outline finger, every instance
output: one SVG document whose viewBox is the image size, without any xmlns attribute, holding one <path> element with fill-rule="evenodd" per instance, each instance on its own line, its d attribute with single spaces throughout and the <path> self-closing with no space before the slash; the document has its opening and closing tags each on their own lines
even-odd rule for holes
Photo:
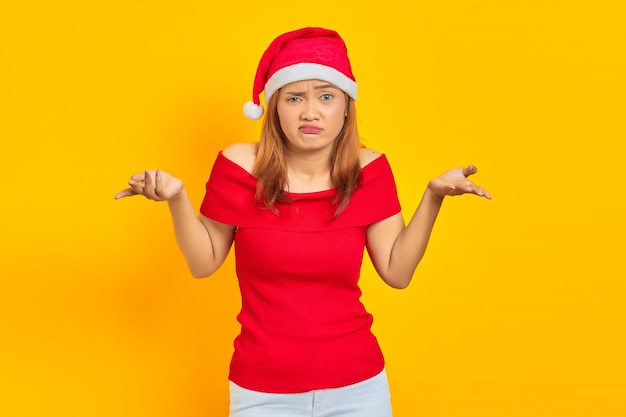
<svg viewBox="0 0 626 417">
<path fill-rule="evenodd" d="M 162 194 L 163 190 L 162 177 L 159 170 L 156 170 L 155 175 L 155 189 L 154 191 L 156 196 L 160 199 L 161 199 Z"/>
<path fill-rule="evenodd" d="M 481 187 L 474 185 L 471 186 L 468 192 L 474 194 L 478 196 L 484 197 L 488 199 L 491 199 L 491 195 L 485 190 Z"/>
<path fill-rule="evenodd" d="M 164 198 L 160 197 L 163 192 L 162 184 L 158 190 L 157 187 L 157 176 L 160 180 L 161 175 L 158 170 L 156 171 L 147 171 L 146 174 L 145 185 L 146 183 L 146 190 L 144 191 L 144 195 L 149 198 L 156 201 L 164 201 Z M 161 195 L 159 192 L 160 189 Z"/>
<path fill-rule="evenodd" d="M 477 168 L 473 165 L 471 164 L 464 168 L 463 169 L 463 174 L 466 178 L 467 177 L 476 173 L 477 172 Z"/>
<path fill-rule="evenodd" d="M 132 196 L 138 194 L 131 188 L 127 188 L 115 194 L 114 199 L 117 199 L 115 200 L 125 197 Z"/>
<path fill-rule="evenodd" d="M 477 195 L 480 196 L 484 197 L 488 199 L 491 199 L 491 197 L 490 193 L 485 190 L 485 189 L 475 184 L 472 184 L 472 192 Z"/>
<path fill-rule="evenodd" d="M 139 182 L 143 182 L 145 179 L 145 172 L 140 173 L 136 174 L 135 174 L 131 176 L 131 181 Z"/>
<path fill-rule="evenodd" d="M 144 174 L 145 177 L 144 182 L 144 187 L 143 194 L 147 197 L 153 199 L 157 199 L 158 197 L 154 192 L 154 188 L 155 186 L 154 181 L 149 171 L 145 171 Z"/>
</svg>

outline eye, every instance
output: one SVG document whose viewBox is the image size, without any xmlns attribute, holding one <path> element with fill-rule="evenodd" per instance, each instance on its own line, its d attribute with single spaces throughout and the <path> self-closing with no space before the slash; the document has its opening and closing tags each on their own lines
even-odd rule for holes
<svg viewBox="0 0 626 417">
<path fill-rule="evenodd" d="M 326 101 L 331 100 L 333 97 L 333 95 L 329 93 L 326 93 L 321 96 L 321 100 Z"/>
<path fill-rule="evenodd" d="M 301 98 L 297 96 L 287 97 L 287 102 L 293 103 L 301 101 Z"/>
</svg>

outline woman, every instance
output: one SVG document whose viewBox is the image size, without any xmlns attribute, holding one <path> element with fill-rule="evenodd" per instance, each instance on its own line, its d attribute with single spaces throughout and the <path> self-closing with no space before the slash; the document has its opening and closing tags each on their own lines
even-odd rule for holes
<svg viewBox="0 0 626 417">
<path fill-rule="evenodd" d="M 371 330 L 372 317 L 361 304 L 358 280 L 365 246 L 380 277 L 393 288 L 406 288 L 424 252 L 444 196 L 468 193 L 491 198 L 485 190 L 466 179 L 477 170 L 472 166 L 454 169 L 430 181 L 419 206 L 407 226 L 402 217 L 392 172 L 384 155 L 360 146 L 355 115 L 356 86 L 344 42 L 336 32 L 320 28 L 304 28 L 278 36 L 267 49 L 259 64 L 253 90 L 253 102 L 245 103 L 244 112 L 249 118 L 260 118 L 263 112 L 258 96 L 264 91 L 267 110 L 260 142 L 232 144 L 217 155 L 198 217 L 180 180 L 160 170 L 133 175 L 127 188 L 116 195 L 116 199 L 139 194 L 153 200 L 168 202 L 178 243 L 195 278 L 210 276 L 222 265 L 233 243 L 242 298 L 241 325 L 230 367 L 231 417 L 288 416 L 333 416 L 384 417 L 392 415 L 383 355 Z"/>
</svg>

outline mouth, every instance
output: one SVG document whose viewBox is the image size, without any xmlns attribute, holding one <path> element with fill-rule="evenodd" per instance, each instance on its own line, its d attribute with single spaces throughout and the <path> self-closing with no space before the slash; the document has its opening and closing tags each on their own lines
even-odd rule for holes
<svg viewBox="0 0 626 417">
<path fill-rule="evenodd" d="M 299 127 L 299 129 L 300 131 L 306 134 L 315 134 L 320 133 L 323 129 L 319 127 L 311 125 L 303 125 Z"/>
</svg>

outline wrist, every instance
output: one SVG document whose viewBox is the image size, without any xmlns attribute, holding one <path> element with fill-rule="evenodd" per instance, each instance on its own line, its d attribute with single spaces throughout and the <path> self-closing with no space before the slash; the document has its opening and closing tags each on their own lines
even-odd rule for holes
<svg viewBox="0 0 626 417">
<path fill-rule="evenodd" d="M 429 181 L 428 185 L 424 194 L 424 197 L 430 199 L 431 201 L 441 203 L 444 199 L 446 195 L 445 193 L 441 193 L 437 192 L 434 186 L 433 181 L 432 179 L 431 181 Z"/>
<path fill-rule="evenodd" d="M 167 200 L 169 204 L 170 203 L 175 204 L 181 201 L 183 201 L 187 199 L 187 194 L 184 185 L 179 192 Z"/>
</svg>

